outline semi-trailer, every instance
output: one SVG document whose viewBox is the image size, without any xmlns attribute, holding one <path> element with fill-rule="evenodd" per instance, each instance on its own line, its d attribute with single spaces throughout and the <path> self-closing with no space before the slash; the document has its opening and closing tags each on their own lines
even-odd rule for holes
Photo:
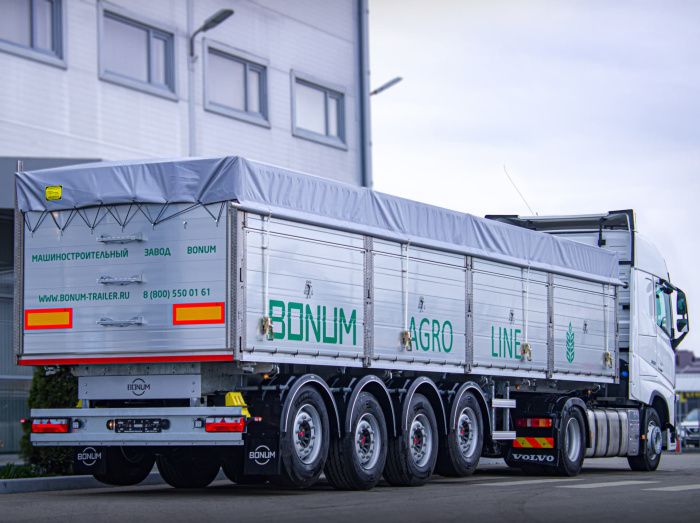
<svg viewBox="0 0 700 523">
<path fill-rule="evenodd" d="M 68 366 L 78 381 L 78 404 L 72 408 L 31 410 L 32 444 L 74 448 L 76 468 L 114 486 L 138 484 L 155 465 L 166 482 L 180 488 L 207 486 L 221 470 L 236 483 L 274 482 L 299 487 L 312 486 L 323 473 L 336 489 L 369 489 L 383 477 L 392 485 L 420 485 L 433 475 L 462 476 L 475 472 L 481 456 L 503 457 L 508 465 L 533 473 L 578 474 L 586 458 L 625 456 L 633 470 L 655 470 L 674 425 L 674 350 L 689 330 L 686 294 L 671 283 L 663 256 L 637 232 L 633 211 L 614 211 L 598 215 L 541 217 L 497 216 L 481 218 L 236 157 L 157 161 L 107 162 L 17 173 L 15 347 L 19 365 Z"/>
</svg>

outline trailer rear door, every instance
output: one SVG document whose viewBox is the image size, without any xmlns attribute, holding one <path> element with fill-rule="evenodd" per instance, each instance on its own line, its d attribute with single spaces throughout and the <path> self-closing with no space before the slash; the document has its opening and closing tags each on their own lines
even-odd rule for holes
<svg viewBox="0 0 700 523">
<path fill-rule="evenodd" d="M 133 362 L 231 360 L 232 352 L 227 346 L 227 216 L 224 203 L 205 206 L 186 204 L 156 205 L 127 204 L 47 213 L 26 213 L 22 243 L 23 302 L 21 308 L 20 363 L 32 365 Z"/>
</svg>

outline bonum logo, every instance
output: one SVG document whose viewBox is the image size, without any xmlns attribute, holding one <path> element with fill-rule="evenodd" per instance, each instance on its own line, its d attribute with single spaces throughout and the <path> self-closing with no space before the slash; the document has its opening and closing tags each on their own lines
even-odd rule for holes
<svg viewBox="0 0 700 523">
<path fill-rule="evenodd" d="M 149 383 L 146 383 L 143 379 L 139 378 L 135 378 L 131 383 L 127 384 L 127 390 L 136 396 L 142 396 L 145 392 L 150 390 L 151 387 Z"/>
<path fill-rule="evenodd" d="M 96 464 L 96 462 L 102 458 L 102 453 L 97 451 L 92 447 L 87 447 L 77 454 L 77 460 L 81 462 L 85 466 L 90 467 Z"/>
<path fill-rule="evenodd" d="M 270 461 L 276 457 L 276 452 L 271 450 L 268 446 L 264 445 L 260 445 L 254 450 L 249 452 L 249 459 L 253 460 L 257 465 L 262 466 L 267 465 Z"/>
</svg>

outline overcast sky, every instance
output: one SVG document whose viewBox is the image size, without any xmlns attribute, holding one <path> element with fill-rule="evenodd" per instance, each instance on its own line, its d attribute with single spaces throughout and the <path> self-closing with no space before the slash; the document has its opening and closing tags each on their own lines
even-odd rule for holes
<svg viewBox="0 0 700 523">
<path fill-rule="evenodd" d="M 700 53 L 700 1 L 546 1 L 370 0 L 370 33 L 372 88 L 398 75 L 404 82 L 372 98 L 374 185 L 378 190 L 482 216 L 489 213 L 531 214 L 502 171 L 504 164 L 532 208 L 539 214 L 597 213 L 630 207 L 637 211 L 638 229 L 664 252 L 673 282 L 688 291 L 690 310 L 700 311 Z M 700 316 L 690 318 L 695 328 L 680 347 L 700 353 Z"/>
</svg>

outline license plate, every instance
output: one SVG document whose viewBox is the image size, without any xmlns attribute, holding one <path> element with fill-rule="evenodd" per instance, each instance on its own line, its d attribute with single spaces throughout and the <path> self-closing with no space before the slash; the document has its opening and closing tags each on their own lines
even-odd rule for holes
<svg viewBox="0 0 700 523">
<path fill-rule="evenodd" d="M 115 419 L 115 433 L 160 433 L 163 428 L 165 420 L 148 418 L 142 418 L 138 419 Z"/>
</svg>

